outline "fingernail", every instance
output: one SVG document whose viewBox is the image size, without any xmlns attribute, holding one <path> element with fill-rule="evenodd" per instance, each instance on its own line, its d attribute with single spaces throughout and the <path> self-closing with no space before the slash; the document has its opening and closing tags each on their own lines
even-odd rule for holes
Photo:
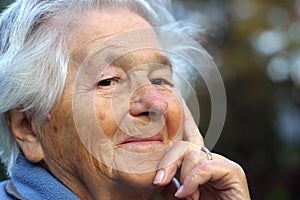
<svg viewBox="0 0 300 200">
<path fill-rule="evenodd" d="M 163 170 L 159 170 L 154 179 L 153 183 L 156 184 L 157 184 L 161 183 L 164 177 L 164 173 L 165 174 Z"/>
<path fill-rule="evenodd" d="M 176 195 L 174 196 L 179 198 L 180 197 L 184 187 L 182 186 L 184 185 L 180 186 L 180 187 L 175 194 Z"/>
</svg>

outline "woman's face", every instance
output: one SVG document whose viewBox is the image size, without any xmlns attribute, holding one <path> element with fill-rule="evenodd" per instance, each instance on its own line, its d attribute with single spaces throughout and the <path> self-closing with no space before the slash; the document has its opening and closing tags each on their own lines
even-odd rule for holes
<svg viewBox="0 0 300 200">
<path fill-rule="evenodd" d="M 107 11 L 95 12 L 90 12 L 82 17 L 78 23 L 80 27 L 77 33 L 69 42 L 71 53 L 70 64 L 64 92 L 60 104 L 51 114 L 51 119 L 45 126 L 45 134 L 41 137 L 45 156 L 45 161 L 52 173 L 59 177 L 62 171 L 79 179 L 87 185 L 93 185 L 87 182 L 103 182 L 112 180 L 116 182 L 141 185 L 151 185 L 159 162 L 170 147 L 177 141 L 182 139 L 182 119 L 183 115 L 179 96 L 175 91 L 172 81 L 172 67 L 163 52 L 157 40 L 155 31 L 144 19 L 130 12 L 121 9 L 116 12 Z"/>
</svg>

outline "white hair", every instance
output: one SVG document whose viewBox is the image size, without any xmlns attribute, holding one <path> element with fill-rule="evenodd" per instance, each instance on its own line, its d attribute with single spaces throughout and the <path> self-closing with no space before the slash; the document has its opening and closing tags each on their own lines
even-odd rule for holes
<svg viewBox="0 0 300 200">
<path fill-rule="evenodd" d="M 63 91 L 68 69 L 69 57 L 66 47 L 66 40 L 72 33 L 65 34 L 68 23 L 63 27 L 59 27 L 47 22 L 53 18 L 67 12 L 75 9 L 83 11 L 93 9 L 101 9 L 108 6 L 115 7 L 115 6 L 127 8 L 143 17 L 154 26 L 159 27 L 166 25 L 171 25 L 186 33 L 190 30 L 197 30 L 197 28 L 187 28 L 175 21 L 169 11 L 170 5 L 170 1 L 166 0 L 153 0 L 149 1 L 143 0 L 17 0 L 1 14 L 0 23 L 0 154 L 2 162 L 7 166 L 8 175 L 13 167 L 20 150 L 12 135 L 4 117 L 4 113 L 15 108 L 21 112 L 30 112 L 33 118 L 38 124 L 43 122 L 50 111 L 60 100 Z"/>
</svg>

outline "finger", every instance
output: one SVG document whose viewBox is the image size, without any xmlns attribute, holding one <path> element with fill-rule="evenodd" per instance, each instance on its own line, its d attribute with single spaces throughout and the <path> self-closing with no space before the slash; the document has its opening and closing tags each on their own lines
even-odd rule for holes
<svg viewBox="0 0 300 200">
<path fill-rule="evenodd" d="M 198 148 L 199 149 L 195 149 L 188 152 L 186 154 L 184 157 L 183 162 L 181 167 L 180 180 L 183 183 L 187 175 L 201 162 L 208 159 L 208 157 L 206 153 Z M 194 200 L 198 200 L 200 195 L 200 191 L 198 190 L 197 190 L 189 197 Z"/>
<path fill-rule="evenodd" d="M 191 113 L 184 100 L 182 100 L 182 104 L 185 118 L 184 124 L 183 139 L 183 140 L 192 142 L 200 146 L 204 146 L 203 138 L 195 122 Z"/>
<path fill-rule="evenodd" d="M 246 179 L 242 169 L 236 164 L 232 162 L 225 161 L 210 160 L 212 161 L 204 161 L 200 163 L 188 174 L 184 180 L 182 185 L 176 193 L 176 197 L 181 198 L 187 197 L 193 195 L 197 190 L 198 192 L 198 187 L 206 183 L 211 182 L 211 186 L 217 191 L 234 190 L 235 195 L 243 195 L 243 188 L 246 188 L 245 183 Z"/>
<path fill-rule="evenodd" d="M 188 174 L 184 180 L 182 185 L 176 193 L 175 196 L 179 198 L 182 198 L 190 196 L 197 191 L 198 191 L 199 186 L 204 184 L 213 179 L 216 179 L 216 176 L 220 176 L 221 179 L 222 175 L 226 174 L 226 172 L 224 172 L 224 168 L 217 167 L 213 167 L 213 162 L 216 162 L 211 160 L 209 164 L 206 164 L 208 163 L 204 161 L 198 165 Z"/>
<path fill-rule="evenodd" d="M 183 182 L 183 181 L 186 177 L 188 173 L 190 173 L 195 166 L 204 160 L 207 160 L 208 158 L 206 153 L 199 149 L 200 147 L 196 149 L 192 149 L 192 147 L 190 147 L 190 150 L 186 152 L 184 157 L 183 160 L 181 167 L 180 177 L 180 181 Z"/>
<path fill-rule="evenodd" d="M 178 168 L 181 166 L 186 152 L 191 149 L 198 149 L 200 148 L 191 142 L 181 141 L 176 143 L 173 146 L 166 154 L 160 162 L 158 166 L 158 172 L 155 178 L 153 183 L 159 186 L 167 185 L 172 179 L 175 175 Z"/>
<path fill-rule="evenodd" d="M 198 189 L 196 192 L 191 195 L 191 199 L 194 200 L 199 200 L 200 198 L 200 192 Z"/>
</svg>

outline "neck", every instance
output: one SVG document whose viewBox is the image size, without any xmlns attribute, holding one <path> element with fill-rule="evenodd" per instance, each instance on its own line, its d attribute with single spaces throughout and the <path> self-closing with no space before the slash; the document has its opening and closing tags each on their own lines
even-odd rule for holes
<svg viewBox="0 0 300 200">
<path fill-rule="evenodd" d="M 56 177 L 60 180 L 72 191 L 81 199 L 102 200 L 128 199 L 135 200 L 154 200 L 155 194 L 159 192 L 159 189 L 151 185 L 143 186 L 136 184 L 130 184 L 113 180 L 105 176 L 99 177 L 96 176 L 92 177 L 82 177 L 80 181 L 77 176 L 67 176 L 65 175 L 61 177 Z"/>
<path fill-rule="evenodd" d="M 95 186 L 89 186 L 85 184 L 84 187 L 80 187 L 80 190 L 73 190 L 76 195 L 81 199 L 85 199 L 106 200 L 124 199 L 139 200 L 153 200 L 155 195 L 158 191 L 158 189 L 146 187 L 142 188 L 143 187 L 135 187 L 131 185 L 123 184 L 113 181 L 110 183 L 104 181 L 104 185 L 103 182 L 99 185 Z"/>
<path fill-rule="evenodd" d="M 97 199 L 106 200 L 124 199 L 139 200 L 153 200 L 155 195 L 155 191 L 154 189 L 144 188 L 134 188 L 127 185 L 125 186 L 119 185 L 119 186 L 111 188 L 107 189 L 109 188 L 103 190 Z"/>
<path fill-rule="evenodd" d="M 79 163 L 76 166 L 72 165 L 62 165 L 61 163 L 51 162 L 51 168 L 45 164 L 44 167 L 49 170 L 52 174 L 81 199 L 102 200 L 128 199 L 135 200 L 150 200 L 154 199 L 155 195 L 162 188 L 158 188 L 153 185 L 152 182 L 156 172 L 155 171 L 141 174 L 134 174 L 123 172 L 119 172 L 111 169 L 103 165 L 95 167 L 87 167 L 90 165 L 84 165 L 84 163 Z"/>
</svg>

